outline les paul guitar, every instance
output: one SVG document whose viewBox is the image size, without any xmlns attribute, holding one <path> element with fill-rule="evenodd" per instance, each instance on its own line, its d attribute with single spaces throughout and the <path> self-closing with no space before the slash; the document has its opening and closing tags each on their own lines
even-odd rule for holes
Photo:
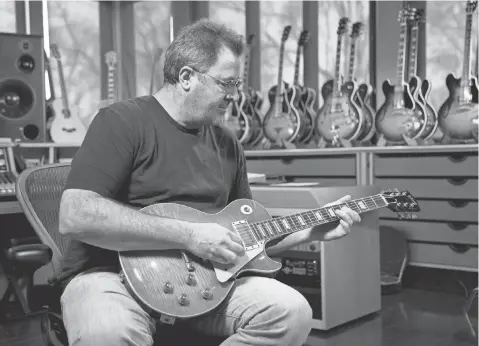
<svg viewBox="0 0 479 346">
<path fill-rule="evenodd" d="M 56 59 L 58 68 L 57 67 L 61 90 L 61 98 L 54 101 L 52 105 L 55 115 L 50 125 L 49 131 L 51 139 L 56 143 L 76 143 L 81 144 L 86 134 L 86 129 L 76 113 L 71 111 L 68 100 L 68 95 L 63 70 L 60 52 L 56 44 L 51 44 L 51 54 Z"/>
<path fill-rule="evenodd" d="M 234 263 L 229 265 L 203 260 L 185 251 L 178 250 L 138 251 L 119 252 L 119 260 L 121 267 L 121 278 L 129 291 L 146 310 L 155 315 L 159 315 L 161 321 L 172 324 L 176 318 L 185 319 L 201 316 L 218 307 L 227 297 L 235 283 L 235 279 L 248 272 L 259 275 L 274 276 L 281 268 L 281 264 L 270 259 L 265 252 L 265 245 L 271 240 L 315 226 L 339 220 L 334 211 L 346 206 L 360 213 L 386 207 L 401 214 L 420 211 L 417 201 L 406 191 L 400 192 L 396 190 L 350 201 L 345 203 L 316 209 L 284 217 L 272 218 L 266 209 L 260 204 L 252 200 L 240 199 L 233 202 L 217 214 L 209 214 L 179 204 L 163 203 L 155 204 L 139 210 L 148 214 L 194 222 L 217 223 L 237 233 L 242 239 L 246 253 Z"/>
</svg>

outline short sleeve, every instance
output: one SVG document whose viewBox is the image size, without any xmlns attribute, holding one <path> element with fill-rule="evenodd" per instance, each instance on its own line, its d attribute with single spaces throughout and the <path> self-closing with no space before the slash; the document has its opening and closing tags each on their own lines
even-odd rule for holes
<svg viewBox="0 0 479 346">
<path fill-rule="evenodd" d="M 246 160 L 242 146 L 236 141 L 236 145 L 237 169 L 235 183 L 232 187 L 230 194 L 228 204 L 237 199 L 252 199 L 252 195 L 247 175 L 247 169 Z"/>
<path fill-rule="evenodd" d="M 90 190 L 108 198 L 114 198 L 117 193 L 131 173 L 138 141 L 134 138 L 137 133 L 135 117 L 133 114 L 121 114 L 109 108 L 103 108 L 98 113 L 90 125 L 83 142 L 73 159 L 65 189 L 79 189 Z"/>
</svg>

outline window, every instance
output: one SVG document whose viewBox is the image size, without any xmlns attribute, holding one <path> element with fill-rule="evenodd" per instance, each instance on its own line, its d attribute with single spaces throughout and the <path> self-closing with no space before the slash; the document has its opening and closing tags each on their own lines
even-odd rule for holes
<svg viewBox="0 0 479 346">
<path fill-rule="evenodd" d="M 0 32 L 6 32 L 15 33 L 16 31 L 15 5 L 15 1 L 0 1 Z"/>
<path fill-rule="evenodd" d="M 48 1 L 49 43 L 58 45 L 62 63 L 70 111 L 86 121 L 97 112 L 100 99 L 100 62 L 100 58 L 99 35 L 99 11 L 98 2 Z M 57 99 L 62 98 L 62 93 L 59 80 L 58 65 L 50 54 L 50 63 L 52 72 L 55 95 Z"/>
<path fill-rule="evenodd" d="M 136 69 L 136 84 L 137 96 L 150 94 L 150 85 L 153 77 L 153 91 L 159 90 L 163 83 L 163 66 L 164 52 L 167 48 L 170 42 L 170 25 L 171 3 L 168 1 L 142 1 L 134 3 L 135 39 Z"/>
<path fill-rule="evenodd" d="M 426 76 L 430 81 L 432 85 L 431 91 L 429 97 L 429 102 L 438 110 L 449 95 L 445 82 L 447 75 L 453 73 L 456 78 L 461 78 L 463 69 L 466 11 L 466 1 L 432 1 L 427 3 L 426 16 L 426 57 L 427 61 L 426 70 Z M 471 59 L 472 73 L 477 75 L 477 33 L 478 31 L 477 8 L 473 18 L 471 45 Z"/>
<path fill-rule="evenodd" d="M 365 82 L 369 84 L 369 1 L 362 0 L 360 1 L 346 1 L 318 2 L 319 9 L 318 30 L 320 36 L 318 41 L 319 49 L 318 55 L 319 59 L 318 65 L 319 71 L 319 90 L 318 94 L 319 106 L 324 102 L 320 94 L 321 87 L 329 80 L 334 78 L 336 60 L 337 36 L 339 21 L 342 17 L 347 17 L 350 19 L 348 33 L 344 36 L 341 68 L 342 68 L 341 74 L 345 81 L 349 78 L 348 73 L 349 61 L 350 35 L 354 23 L 359 22 L 363 23 L 362 35 L 358 37 L 356 42 L 355 69 L 355 79 L 361 83 Z"/>
<path fill-rule="evenodd" d="M 279 69 L 279 57 L 282 34 L 285 26 L 290 25 L 292 26 L 288 39 L 285 43 L 285 47 L 283 65 L 283 80 L 288 83 L 292 84 L 294 76 L 294 68 L 298 38 L 302 30 L 302 2 L 270 1 L 263 1 L 260 3 L 261 33 L 261 90 L 265 99 L 263 111 L 266 111 L 269 106 L 269 102 L 267 96 L 268 92 L 273 86 L 277 84 Z M 300 70 L 300 79 L 302 76 L 302 70 Z"/>
<path fill-rule="evenodd" d="M 234 30 L 240 34 L 245 36 L 245 22 L 245 1 L 209 1 L 209 17 L 213 20 L 221 23 Z"/>
</svg>

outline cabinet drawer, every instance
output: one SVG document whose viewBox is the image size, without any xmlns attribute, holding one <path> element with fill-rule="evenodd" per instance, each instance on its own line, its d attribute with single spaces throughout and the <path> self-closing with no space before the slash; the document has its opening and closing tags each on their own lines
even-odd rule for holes
<svg viewBox="0 0 479 346">
<path fill-rule="evenodd" d="M 477 178 L 458 178 L 428 178 L 411 178 L 407 179 L 397 178 L 374 178 L 374 184 L 384 189 L 397 188 L 400 190 L 407 190 L 416 198 L 428 198 L 469 199 L 478 200 L 478 182 Z"/>
<path fill-rule="evenodd" d="M 418 220 L 433 220 L 444 221 L 467 222 L 478 222 L 478 202 L 456 201 L 442 201 L 418 200 L 421 211 L 415 213 Z M 384 208 L 380 210 L 379 214 L 381 218 L 392 218 L 393 213 Z"/>
<path fill-rule="evenodd" d="M 444 177 L 455 176 L 478 176 L 478 160 L 477 153 L 473 154 L 457 154 L 453 153 L 448 156 L 444 155 L 440 155 L 394 156 L 389 156 L 375 155 L 373 163 L 375 176 L 440 176 Z"/>
<path fill-rule="evenodd" d="M 276 157 L 260 158 L 247 158 L 247 166 L 248 172 L 257 173 L 261 173 L 269 175 L 290 176 L 356 176 L 356 157 L 352 156 L 302 157 L 286 157 L 280 158 Z"/>
<path fill-rule="evenodd" d="M 413 265 L 434 267 L 443 268 L 455 268 L 459 269 L 477 271 L 478 267 L 478 248 L 474 247 L 462 246 L 464 247 L 455 250 L 448 245 L 444 244 L 432 244 L 409 242 L 410 260 L 410 264 Z"/>
<path fill-rule="evenodd" d="M 402 231 L 409 240 L 429 242 L 466 244 L 478 246 L 478 225 L 474 224 L 461 223 L 457 222 L 425 222 L 417 221 L 395 220 L 387 220 L 383 219 L 379 221 L 380 226 L 389 226 L 400 231 Z"/>
</svg>

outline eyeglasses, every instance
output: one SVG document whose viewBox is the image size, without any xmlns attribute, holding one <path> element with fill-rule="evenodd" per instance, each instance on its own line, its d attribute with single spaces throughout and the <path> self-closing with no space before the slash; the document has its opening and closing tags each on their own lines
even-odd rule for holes
<svg viewBox="0 0 479 346">
<path fill-rule="evenodd" d="M 237 79 L 228 81 L 224 81 L 222 80 L 205 73 L 200 72 L 195 69 L 190 67 L 193 70 L 198 73 L 209 77 L 213 79 L 226 90 L 230 90 L 234 88 L 235 88 L 239 89 L 241 86 L 243 82 L 241 79 Z"/>
</svg>

